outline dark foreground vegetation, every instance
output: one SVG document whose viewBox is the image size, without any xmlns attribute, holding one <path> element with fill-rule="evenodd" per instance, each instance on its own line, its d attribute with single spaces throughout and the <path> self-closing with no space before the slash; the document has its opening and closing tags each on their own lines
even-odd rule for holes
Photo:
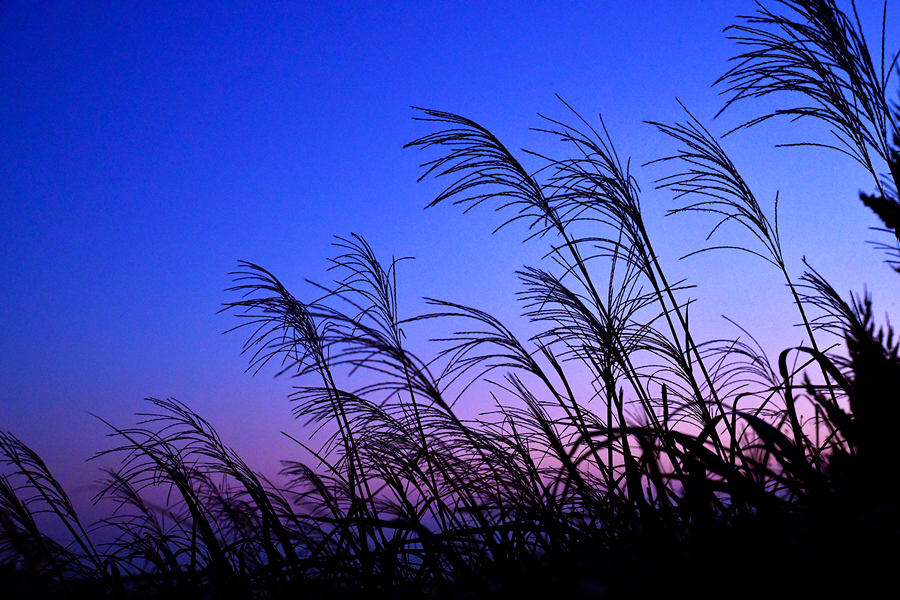
<svg viewBox="0 0 900 600">
<path fill-rule="evenodd" d="M 318 429 L 308 463 L 285 461 L 279 486 L 249 468 L 201 417 L 176 400 L 153 400 L 136 428 L 109 427 L 120 468 L 105 471 L 96 500 L 111 508 L 107 520 L 83 526 L 65 493 L 37 455 L 11 433 L 0 434 L 0 532 L 0 594 L 6 598 L 419 598 L 569 598 L 642 597 L 654 592 L 695 596 L 855 594 L 893 589 L 900 579 L 900 516 L 896 456 L 900 386 L 899 346 L 889 326 L 876 324 L 869 296 L 842 298 L 810 264 L 796 280 L 783 259 L 776 216 L 767 216 L 715 138 L 688 113 L 682 123 L 652 125 L 679 146 L 676 154 L 660 160 L 674 169 L 657 184 L 674 192 L 679 212 L 704 211 L 751 232 L 756 245 L 741 248 L 773 266 L 775 296 L 782 280 L 808 338 L 770 361 L 749 337 L 701 342 L 691 335 L 685 289 L 664 274 L 641 217 L 638 186 L 605 132 L 572 114 L 577 127 L 546 118 L 542 129 L 561 141 L 566 159 L 531 156 L 543 166 L 533 174 L 482 126 L 454 114 L 422 109 L 416 115 L 435 131 L 409 145 L 439 153 L 426 168 L 450 184 L 433 203 L 488 204 L 528 226 L 528 236 L 549 246 L 548 269 L 525 267 L 520 273 L 524 313 L 542 332 L 524 341 L 484 311 L 432 299 L 433 313 L 403 318 L 396 307 L 396 260 L 384 266 L 361 237 L 340 238 L 334 266 L 338 281 L 315 301 L 299 301 L 264 268 L 243 262 L 228 309 L 238 315 L 253 369 L 272 363 L 301 379 L 294 396 L 296 416 Z M 830 1 L 802 0 L 762 8 L 730 29 L 742 53 L 718 83 L 728 105 L 773 93 L 788 106 L 744 126 L 783 116 L 825 121 L 835 136 L 818 142 L 850 155 L 872 174 L 873 193 L 860 198 L 884 222 L 888 268 L 899 270 L 893 236 L 900 232 L 898 130 L 887 87 L 895 63 L 873 59 L 854 12 L 843 13 Z M 452 328 L 426 361 L 407 350 L 403 330 L 419 323 Z M 494 410 L 476 421 L 460 419 L 453 405 L 491 396 Z M 69 531 L 65 544 L 41 533 L 48 514 Z"/>
</svg>

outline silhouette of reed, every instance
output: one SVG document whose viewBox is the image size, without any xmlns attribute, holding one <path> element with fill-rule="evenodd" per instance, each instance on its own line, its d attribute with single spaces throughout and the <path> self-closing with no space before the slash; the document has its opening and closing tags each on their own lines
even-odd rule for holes
<svg viewBox="0 0 900 600">
<path fill-rule="evenodd" d="M 596 128 L 571 110 L 573 125 L 543 116 L 542 131 L 561 141 L 566 159 L 528 153 L 542 166 L 531 172 L 485 127 L 452 113 L 416 108 L 416 118 L 434 130 L 408 145 L 438 155 L 423 168 L 449 184 L 431 204 L 489 205 L 504 214 L 503 228 L 524 221 L 527 239 L 548 244 L 548 268 L 524 267 L 519 273 L 523 315 L 542 330 L 525 341 L 487 312 L 431 298 L 432 313 L 403 316 L 397 298 L 398 259 L 384 264 L 360 235 L 336 239 L 335 282 L 312 301 L 299 300 L 263 267 L 242 261 L 231 292 L 241 295 L 223 308 L 239 317 L 251 370 L 269 367 L 298 377 L 294 413 L 318 433 L 296 443 L 316 459 L 311 463 L 284 461 L 279 485 L 250 469 L 209 424 L 180 401 L 152 399 L 135 428 L 108 426 L 119 468 L 105 470 L 96 499 L 114 507 L 109 518 L 84 528 L 64 491 L 35 453 L 11 433 L 0 434 L 0 525 L 0 587 L 7 597 L 215 598 L 444 597 L 600 598 L 644 595 L 688 587 L 693 595 L 853 593 L 884 589 L 898 581 L 900 519 L 893 437 L 900 409 L 900 349 L 890 325 L 877 327 L 869 295 L 844 300 L 809 263 L 796 281 L 782 253 L 776 212 L 769 218 L 715 136 L 687 111 L 683 123 L 651 125 L 679 145 L 675 154 L 655 161 L 676 168 L 657 182 L 681 203 L 670 213 L 707 212 L 720 217 L 712 233 L 734 222 L 753 234 L 754 246 L 719 245 L 699 250 L 740 249 L 772 265 L 786 282 L 808 341 L 770 361 L 752 338 L 699 341 L 692 334 L 684 283 L 667 277 L 643 221 L 638 183 L 600 122 Z M 894 62 L 875 69 L 859 24 L 830 1 L 783 1 L 781 15 L 763 7 L 730 29 L 745 51 L 721 80 L 727 104 L 778 92 L 801 103 L 752 120 L 746 128 L 780 115 L 821 119 L 833 127 L 838 142 L 821 144 L 851 155 L 873 174 L 877 193 L 861 198 L 895 234 L 898 132 L 885 93 Z M 446 324 L 454 331 L 433 341 L 433 355 L 423 359 L 409 350 L 404 330 Z M 454 407 L 488 385 L 494 390 L 494 410 L 474 420 L 461 418 Z M 61 522 L 73 541 L 64 545 L 43 534 L 35 518 L 46 513 Z M 844 339 L 846 354 L 828 354 L 834 336 Z M 891 178 L 876 172 L 886 162 Z"/>
</svg>

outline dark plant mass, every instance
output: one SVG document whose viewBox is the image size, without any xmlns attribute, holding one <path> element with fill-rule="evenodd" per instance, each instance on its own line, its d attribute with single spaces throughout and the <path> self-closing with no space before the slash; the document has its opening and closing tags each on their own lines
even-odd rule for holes
<svg viewBox="0 0 900 600">
<path fill-rule="evenodd" d="M 675 195 L 674 213 L 706 212 L 718 218 L 709 236 L 736 225 L 751 233 L 751 245 L 715 242 L 697 252 L 739 249 L 769 263 L 784 281 L 807 339 L 771 360 L 748 333 L 738 339 L 699 340 L 692 332 L 686 285 L 667 276 L 642 218 L 638 181 L 601 122 L 592 123 L 570 109 L 569 121 L 541 117 L 539 130 L 559 141 L 561 159 L 528 152 L 529 169 L 487 129 L 457 114 L 416 108 L 415 116 L 429 132 L 407 145 L 428 154 L 423 178 L 433 176 L 447 185 L 431 204 L 489 205 L 502 214 L 502 227 L 526 226 L 526 240 L 547 245 L 546 266 L 520 269 L 522 314 L 540 331 L 527 339 L 480 309 L 431 298 L 429 314 L 403 315 L 396 285 L 402 261 L 382 262 L 362 236 L 336 238 L 335 281 L 312 300 L 299 300 L 266 268 L 242 261 L 224 310 L 237 316 L 252 370 L 271 369 L 297 377 L 293 413 L 313 431 L 309 440 L 295 440 L 308 462 L 283 461 L 282 478 L 274 482 L 249 468 L 205 420 L 180 401 L 151 399 L 135 427 L 109 425 L 111 447 L 100 456 L 118 458 L 118 468 L 104 470 L 95 501 L 109 508 L 107 519 L 87 526 L 41 458 L 12 433 L 0 433 L 0 588 L 5 598 L 488 598 L 632 598 L 683 590 L 693 596 L 863 594 L 893 589 L 900 580 L 900 511 L 894 438 L 900 416 L 900 349 L 891 326 L 877 324 L 870 296 L 841 297 L 815 268 L 812 256 L 796 279 L 783 254 L 776 210 L 768 215 L 722 147 L 747 129 L 777 118 L 823 121 L 833 136 L 803 143 L 844 152 L 871 173 L 874 191 L 859 196 L 890 232 L 886 263 L 898 271 L 900 130 L 891 97 L 897 62 L 864 36 L 854 7 L 845 13 L 831 0 L 787 0 L 763 5 L 727 30 L 740 51 L 717 83 L 725 108 L 772 94 L 780 104 L 720 140 L 686 109 L 682 123 L 648 123 L 678 148 L 655 162 L 671 171 L 655 183 Z M 493 398 L 494 409 L 474 419 L 460 417 L 459 406 L 484 395 Z M 434 338 L 423 357 L 404 333 L 422 325 Z M 56 540 L 42 530 L 50 519 L 61 524 L 68 537 Z"/>
</svg>

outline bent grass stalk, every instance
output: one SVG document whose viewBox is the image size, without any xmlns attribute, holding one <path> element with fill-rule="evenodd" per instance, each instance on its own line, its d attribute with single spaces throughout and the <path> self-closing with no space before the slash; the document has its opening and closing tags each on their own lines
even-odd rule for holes
<svg viewBox="0 0 900 600">
<path fill-rule="evenodd" d="M 273 361 L 301 382 L 290 399 L 319 444 L 295 440 L 315 462 L 284 461 L 280 487 L 251 469 L 201 417 L 176 400 L 150 399 L 152 408 L 133 429 L 109 428 L 117 445 L 97 457 L 120 456 L 121 467 L 107 470 L 95 502 L 112 502 L 116 511 L 94 529 L 83 528 L 68 497 L 35 452 L 9 433 L 0 435 L 0 560 L 34 588 L 58 597 L 308 597 L 373 594 L 387 597 L 474 593 L 576 594 L 578 581 L 601 583 L 617 593 L 653 591 L 651 573 L 665 586 L 682 567 L 694 576 L 736 581 L 753 569 L 811 572 L 825 586 L 838 567 L 853 564 L 853 581 L 887 576 L 898 563 L 896 552 L 879 555 L 858 548 L 896 548 L 896 486 L 885 478 L 893 452 L 889 441 L 900 368 L 900 350 L 889 326 L 876 330 L 869 297 L 844 302 L 811 266 L 795 286 L 782 254 L 776 212 L 773 226 L 719 143 L 689 112 L 687 123 L 650 124 L 683 146 L 676 154 L 653 162 L 679 161 L 685 169 L 656 183 L 691 201 L 669 212 L 710 212 L 721 218 L 709 235 L 731 220 L 748 229 L 762 248 L 726 244 L 697 251 L 736 247 L 775 265 L 788 285 L 811 346 L 787 349 L 773 366 L 762 350 L 740 339 L 699 342 L 691 330 L 686 285 L 667 276 L 644 224 L 638 183 L 602 124 L 596 129 L 567 105 L 586 132 L 544 116 L 544 131 L 575 156 L 558 159 L 525 152 L 541 166 L 532 172 L 485 127 L 454 113 L 417 108 L 416 119 L 439 128 L 408 145 L 442 154 L 424 164 L 425 174 L 452 181 L 430 204 L 492 205 L 506 217 L 497 229 L 524 222 L 529 243 L 548 242 L 549 268 L 525 266 L 519 271 L 523 316 L 542 328 L 528 341 L 480 309 L 430 298 L 431 313 L 402 316 L 397 297 L 398 258 L 383 264 L 362 236 L 337 238 L 333 286 L 316 286 L 318 299 L 299 301 L 271 272 L 242 261 L 230 291 L 243 295 L 223 307 L 243 319 L 233 330 L 250 331 L 244 350 L 255 373 Z M 747 123 L 744 129 L 779 115 L 819 118 L 836 127 L 841 149 L 869 168 L 884 199 L 891 193 L 873 165 L 896 158 L 888 136 L 897 131 L 883 96 L 892 67 L 876 75 L 860 26 L 829 1 L 782 1 L 789 18 L 764 9 L 733 29 L 748 50 L 722 79 L 733 102 L 776 92 L 800 94 L 814 106 L 781 109 Z M 461 419 L 453 406 L 488 389 L 496 407 L 474 419 Z M 62 522 L 74 542 L 65 548 L 41 533 L 36 516 L 46 512 Z M 427 325 L 436 348 L 428 359 L 410 352 L 406 334 Z M 843 335 L 850 358 L 826 355 L 816 335 Z M 796 402 L 813 405 L 815 435 L 805 434 Z M 115 540 L 97 546 L 90 537 L 104 527 Z M 805 371 L 819 368 L 825 383 L 813 385 Z M 577 383 L 587 373 L 593 389 L 585 394 Z M 163 491 L 165 507 L 147 500 Z M 805 361 L 790 366 L 791 352 Z"/>
</svg>

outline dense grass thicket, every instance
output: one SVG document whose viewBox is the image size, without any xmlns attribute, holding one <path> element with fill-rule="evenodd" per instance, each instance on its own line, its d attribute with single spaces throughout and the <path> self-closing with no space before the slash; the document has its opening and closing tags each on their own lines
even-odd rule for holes
<svg viewBox="0 0 900 600">
<path fill-rule="evenodd" d="M 261 266 L 242 262 L 226 310 L 237 315 L 253 369 L 275 367 L 298 377 L 294 413 L 317 433 L 297 443 L 314 461 L 285 462 L 277 484 L 250 469 L 205 420 L 177 400 L 153 400 L 135 428 L 111 427 L 111 454 L 121 466 L 105 471 L 96 501 L 109 508 L 109 517 L 91 526 L 81 522 L 65 492 L 36 453 L 11 433 L 0 434 L 0 593 L 6 598 L 144 598 L 495 597 L 554 598 L 637 597 L 657 591 L 709 595 L 865 592 L 900 582 L 900 513 L 896 459 L 900 382 L 898 343 L 889 325 L 877 325 L 869 296 L 842 298 L 812 266 L 785 264 L 776 214 L 767 215 L 715 137 L 687 112 L 682 123 L 651 125 L 678 145 L 678 153 L 660 159 L 672 173 L 656 183 L 676 196 L 676 212 L 705 212 L 750 231 L 755 244 L 743 248 L 771 266 L 788 287 L 807 340 L 770 360 L 750 337 L 702 341 L 692 335 L 685 289 L 665 274 L 641 216 L 638 184 L 601 124 L 588 123 L 572 111 L 571 123 L 544 118 L 541 129 L 560 141 L 560 159 L 534 154 L 541 167 L 532 173 L 484 127 L 453 113 L 418 109 L 416 116 L 430 132 L 409 144 L 435 156 L 424 168 L 448 185 L 431 204 L 491 205 L 549 250 L 545 265 L 520 270 L 523 316 L 541 328 L 528 340 L 482 310 L 433 299 L 431 314 L 400 315 L 396 294 L 397 261 L 382 263 L 361 236 L 341 237 L 333 266 L 337 281 L 316 299 L 299 300 Z M 900 268 L 893 236 L 900 233 L 900 131 L 888 84 L 897 66 L 864 38 L 854 11 L 842 12 L 832 0 L 784 0 L 740 19 L 729 31 L 741 52 L 717 84 L 727 107 L 772 94 L 786 106 L 743 126 L 783 117 L 824 121 L 835 135 L 813 143 L 845 153 L 872 174 L 872 194 L 860 195 L 888 230 L 886 278 Z M 403 331 L 421 321 L 430 332 L 449 328 L 426 358 L 411 353 Z M 490 395 L 495 409 L 476 420 L 461 419 L 453 407 Z M 52 539 L 39 528 L 49 516 L 67 529 L 68 540 Z"/>
</svg>

